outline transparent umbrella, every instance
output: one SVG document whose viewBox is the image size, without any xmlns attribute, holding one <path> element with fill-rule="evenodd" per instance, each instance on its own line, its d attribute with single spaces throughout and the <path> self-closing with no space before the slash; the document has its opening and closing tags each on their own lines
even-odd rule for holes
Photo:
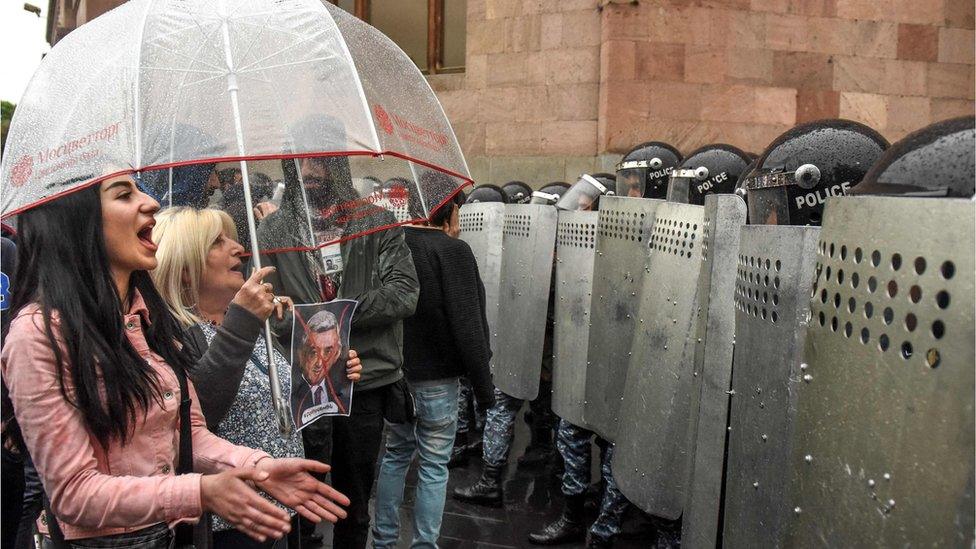
<svg viewBox="0 0 976 549">
<path fill-rule="evenodd" d="M 2 215 L 5 219 L 62 195 L 124 173 L 141 173 L 146 188 L 166 205 L 236 203 L 243 238 L 248 240 L 256 267 L 262 253 L 277 251 L 274 246 L 259 251 L 254 210 L 262 199 L 285 208 L 284 200 L 300 200 L 305 216 L 294 237 L 262 240 L 286 243 L 280 248 L 308 250 L 427 216 L 472 180 L 452 128 L 428 83 L 408 57 L 382 33 L 328 3 L 312 0 L 132 0 L 73 31 L 51 50 L 32 79 L 12 119 L 0 172 Z M 275 371 L 269 374 L 281 431 L 286 434 L 293 428 Z M 314 185 L 302 180 L 301 158 L 327 157 Z M 211 172 L 226 162 L 240 163 L 239 181 L 223 182 Z M 247 161 L 263 161 L 278 173 L 253 183 Z M 254 197 L 257 187 L 266 190 L 267 197 Z M 270 331 L 266 329 L 266 342 L 271 353 Z"/>
</svg>

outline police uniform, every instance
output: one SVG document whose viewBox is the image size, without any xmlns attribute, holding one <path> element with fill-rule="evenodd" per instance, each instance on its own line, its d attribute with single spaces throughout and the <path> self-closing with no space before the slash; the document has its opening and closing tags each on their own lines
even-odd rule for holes
<svg viewBox="0 0 976 549">
<path fill-rule="evenodd" d="M 561 492 L 567 497 L 585 494 L 590 482 L 591 460 L 591 440 L 596 436 L 596 442 L 600 449 L 601 475 L 604 485 L 598 517 L 589 529 L 591 535 L 607 540 L 611 539 L 620 533 L 623 517 L 629 503 L 619 490 L 612 476 L 611 467 L 614 450 L 613 444 L 597 436 L 594 432 L 577 426 L 560 418 L 557 433 L 556 446 L 564 462 L 565 469 L 562 477 Z"/>
</svg>

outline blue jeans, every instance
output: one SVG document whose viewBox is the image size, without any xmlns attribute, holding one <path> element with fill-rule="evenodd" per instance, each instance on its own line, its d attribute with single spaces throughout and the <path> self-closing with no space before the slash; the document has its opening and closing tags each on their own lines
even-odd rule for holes
<svg viewBox="0 0 976 549">
<path fill-rule="evenodd" d="M 415 454 L 420 456 L 413 517 L 413 536 L 412 547 L 436 548 L 441 526 L 448 479 L 448 463 L 452 451 L 457 424 L 458 404 L 458 384 L 456 380 L 445 384 L 414 387 L 416 411 L 415 423 L 391 424 L 377 483 L 373 538 L 375 548 L 395 548 L 399 534 L 399 510 L 403 501 L 405 477 Z"/>
</svg>

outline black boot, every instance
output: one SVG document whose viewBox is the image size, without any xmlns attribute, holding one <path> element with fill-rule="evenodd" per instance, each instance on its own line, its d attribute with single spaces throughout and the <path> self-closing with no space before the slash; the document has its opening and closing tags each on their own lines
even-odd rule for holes
<svg viewBox="0 0 976 549">
<path fill-rule="evenodd" d="M 552 430 L 548 425 L 539 426 L 541 422 L 537 419 L 532 426 L 530 443 L 522 456 L 518 458 L 518 464 L 527 467 L 541 466 L 550 461 L 554 453 L 553 449 Z"/>
<path fill-rule="evenodd" d="M 591 534 L 587 542 L 586 549 L 608 549 L 613 546 L 613 542 L 612 538 L 605 538 Z"/>
<path fill-rule="evenodd" d="M 583 520 L 583 509 L 585 494 L 580 494 L 566 497 L 562 514 L 557 520 L 543 528 L 541 531 L 529 534 L 528 539 L 531 543 L 541 545 L 553 545 L 585 540 L 586 530 Z"/>
<path fill-rule="evenodd" d="M 474 431 L 471 436 L 468 437 L 468 444 L 464 447 L 464 451 L 469 455 L 479 455 L 482 453 L 483 443 L 483 431 Z"/>
<path fill-rule="evenodd" d="M 484 463 L 481 477 L 477 483 L 468 487 L 460 487 L 455 489 L 453 493 L 453 497 L 458 500 L 475 504 L 496 507 L 502 506 L 503 500 L 503 490 L 501 478 L 504 470 L 504 466 L 492 466 Z"/>
<path fill-rule="evenodd" d="M 448 463 L 448 468 L 452 468 L 467 465 L 468 461 L 468 454 L 467 450 L 468 440 L 468 432 L 460 432 L 456 434 L 455 440 L 450 459 Z"/>
</svg>

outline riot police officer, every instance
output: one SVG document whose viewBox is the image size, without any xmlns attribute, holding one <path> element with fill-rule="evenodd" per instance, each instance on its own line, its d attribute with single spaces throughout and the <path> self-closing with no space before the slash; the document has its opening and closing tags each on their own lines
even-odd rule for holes
<svg viewBox="0 0 976 549">
<path fill-rule="evenodd" d="M 528 202 L 532 193 L 531 187 L 527 184 L 521 181 L 510 181 L 502 187 L 503 192 L 506 194 L 508 203 L 519 204 Z"/>
<path fill-rule="evenodd" d="M 682 162 L 682 154 L 671 145 L 662 142 L 650 141 L 638 145 L 626 153 L 616 168 L 616 194 L 620 196 L 665 199 L 667 190 L 669 178 L 674 168 Z"/>
<path fill-rule="evenodd" d="M 501 188 L 495 185 L 489 184 L 481 184 L 474 188 L 467 196 L 465 203 L 497 202 L 504 203 L 508 202 L 507 196 Z"/>
<path fill-rule="evenodd" d="M 888 142 L 876 131 L 862 124 L 848 120 L 828 119 L 799 125 L 784 133 L 770 144 L 744 179 L 750 224 L 789 225 L 820 225 L 824 205 L 828 197 L 848 194 L 864 177 L 867 172 L 888 146 Z"/>
<path fill-rule="evenodd" d="M 972 198 L 976 184 L 976 117 L 969 116 L 940 121 L 910 134 L 890 147 L 873 165 L 859 185 L 851 189 L 851 195 L 925 196 L 937 197 Z"/>
<path fill-rule="evenodd" d="M 555 205 L 563 195 L 569 189 L 569 185 L 563 182 L 552 182 L 541 189 L 532 193 L 529 203 L 534 204 L 542 204 Z"/>
<path fill-rule="evenodd" d="M 591 432 L 560 417 L 556 437 L 556 445 L 563 463 L 561 490 L 565 498 L 561 516 L 538 532 L 531 533 L 528 538 L 531 543 L 546 545 L 572 542 L 584 539 L 587 531 L 583 521 L 583 511 L 590 479 L 591 443 L 595 437 L 600 450 L 601 472 L 603 484 L 598 517 L 590 528 L 590 547 L 608 546 L 620 531 L 623 518 L 629 504 L 617 487 L 610 470 L 613 453 L 613 445 Z M 598 210 L 600 196 L 613 194 L 612 188 L 620 189 L 618 180 L 608 174 L 583 175 L 579 182 L 563 196 L 557 206 L 566 209 Z M 624 169 L 635 170 L 633 166 Z"/>
<path fill-rule="evenodd" d="M 512 441 L 515 419 L 524 401 L 503 392 L 495 387 L 495 404 L 488 412 L 483 436 L 482 475 L 474 485 L 456 488 L 453 493 L 454 499 L 482 505 L 501 506 L 503 502 L 502 476 Z M 552 334 L 554 299 L 552 284 L 547 315 L 547 326 L 544 346 L 542 372 L 539 394 L 532 408 L 534 438 L 543 438 L 542 428 L 547 430 L 551 439 L 551 410 L 551 380 Z M 556 208 L 568 210 L 597 209 L 600 195 L 612 193 L 614 188 L 614 176 L 609 174 L 583 174 L 578 181 L 563 194 L 556 204 Z"/>
<path fill-rule="evenodd" d="M 734 192 L 738 179 L 752 161 L 749 154 L 731 145 L 718 143 L 706 145 L 692 152 L 672 171 L 667 190 L 667 200 L 672 201 L 700 205 L 704 205 L 704 197 L 709 194 Z"/>
</svg>

